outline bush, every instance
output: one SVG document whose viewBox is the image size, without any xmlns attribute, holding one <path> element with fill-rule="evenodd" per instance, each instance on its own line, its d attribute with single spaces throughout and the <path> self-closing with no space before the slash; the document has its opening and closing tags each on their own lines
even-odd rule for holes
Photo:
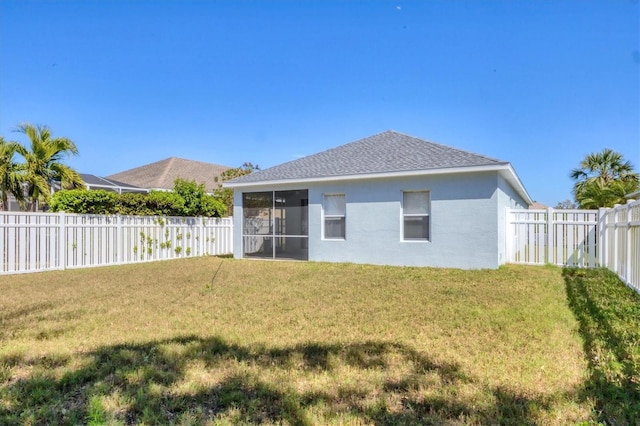
<svg viewBox="0 0 640 426">
<path fill-rule="evenodd" d="M 103 190 L 97 190 L 93 191 L 81 189 L 65 190 L 54 193 L 50 203 L 50 209 L 55 212 L 64 211 L 69 213 L 90 214 L 111 214 L 115 212 L 116 207 L 118 200 L 118 194 Z"/>
<path fill-rule="evenodd" d="M 181 192 L 152 191 L 148 194 L 132 193 L 119 194 L 103 190 L 64 190 L 54 193 L 50 205 L 51 210 L 55 212 L 62 211 L 69 213 L 86 214 L 111 214 L 153 216 L 191 216 L 222 217 L 226 211 L 224 203 L 215 197 L 204 193 L 204 186 L 191 182 L 176 180 L 176 187 Z"/>
<path fill-rule="evenodd" d="M 206 194 L 204 185 L 196 183 L 196 180 L 188 181 L 181 179 L 176 179 L 174 186 L 174 191 L 182 197 L 184 201 L 184 207 L 181 216 L 211 216 L 220 217 L 226 212 L 226 208 L 223 202 L 213 196 Z"/>
<path fill-rule="evenodd" d="M 209 195 L 205 195 L 201 201 L 201 206 L 200 215 L 208 217 L 220 217 L 224 216 L 227 211 L 227 207 L 223 201 L 214 196 Z"/>
<path fill-rule="evenodd" d="M 157 214 L 169 216 L 182 216 L 184 212 L 185 200 L 177 193 L 173 192 L 155 191 L 151 191 L 147 197 L 147 205 L 150 210 L 157 212 Z"/>
<path fill-rule="evenodd" d="M 154 213 L 151 209 L 147 208 L 147 195 L 138 193 L 126 193 L 122 194 L 119 194 L 117 198 L 117 205 L 114 213 L 125 215 L 154 215 Z"/>
</svg>

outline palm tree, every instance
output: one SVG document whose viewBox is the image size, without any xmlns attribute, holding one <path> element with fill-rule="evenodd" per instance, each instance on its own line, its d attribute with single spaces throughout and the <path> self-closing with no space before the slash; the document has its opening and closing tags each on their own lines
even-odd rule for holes
<svg viewBox="0 0 640 426">
<path fill-rule="evenodd" d="M 579 168 L 572 170 L 570 177 L 576 181 L 573 188 L 574 198 L 581 208 L 588 208 L 611 207 L 615 204 L 623 204 L 625 200 L 625 195 L 638 189 L 640 180 L 631 163 L 624 160 L 622 155 L 610 149 L 605 149 L 601 152 L 588 154 L 581 162 Z"/>
<path fill-rule="evenodd" d="M 18 127 L 18 131 L 26 135 L 31 142 L 29 150 L 19 145 L 18 151 L 25 159 L 25 181 L 27 185 L 27 194 L 32 203 L 32 210 L 36 211 L 39 202 L 45 203 L 49 200 L 51 192 L 51 186 L 54 181 L 60 181 L 63 189 L 84 187 L 84 184 L 77 171 L 63 164 L 62 161 L 65 156 L 78 154 L 77 148 L 73 141 L 64 137 L 52 137 L 50 129 L 46 126 L 34 126 L 30 124 L 23 124 Z"/>
<path fill-rule="evenodd" d="M 19 146 L 18 142 L 6 141 L 0 135 L 0 210 L 6 210 L 8 205 L 8 195 L 12 194 L 21 206 L 23 205 L 24 199 L 23 185 L 24 177 L 24 168 L 22 164 L 19 164 L 14 161 L 14 155 L 18 152 Z"/>
</svg>

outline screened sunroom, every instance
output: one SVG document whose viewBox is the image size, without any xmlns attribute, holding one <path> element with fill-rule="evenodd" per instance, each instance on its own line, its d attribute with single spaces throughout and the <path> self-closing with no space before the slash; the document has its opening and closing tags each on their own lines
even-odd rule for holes
<svg viewBox="0 0 640 426">
<path fill-rule="evenodd" d="M 308 190 L 291 190 L 285 191 L 248 192 L 243 194 L 243 225 L 242 232 L 244 257 L 276 259 L 287 259 L 308 260 Z"/>
</svg>

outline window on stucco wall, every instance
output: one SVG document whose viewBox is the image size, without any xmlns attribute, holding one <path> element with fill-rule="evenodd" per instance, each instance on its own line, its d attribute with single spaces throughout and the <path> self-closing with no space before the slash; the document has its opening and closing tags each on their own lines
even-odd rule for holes
<svg viewBox="0 0 640 426">
<path fill-rule="evenodd" d="M 325 194 L 323 198 L 324 222 L 324 239 L 345 239 L 346 233 L 346 207 L 345 194 Z"/>
<path fill-rule="evenodd" d="M 402 211 L 403 231 L 402 239 L 406 241 L 430 241 L 430 196 L 429 191 L 405 191 L 403 194 Z"/>
</svg>

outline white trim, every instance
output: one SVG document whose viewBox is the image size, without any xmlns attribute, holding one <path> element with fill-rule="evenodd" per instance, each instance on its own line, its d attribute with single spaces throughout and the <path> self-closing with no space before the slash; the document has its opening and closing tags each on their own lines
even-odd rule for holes
<svg viewBox="0 0 640 426">
<path fill-rule="evenodd" d="M 494 171 L 499 172 L 524 200 L 528 204 L 533 204 L 532 200 L 510 163 L 503 163 L 498 165 L 442 168 L 405 171 L 388 172 L 333 176 L 303 178 L 297 179 L 286 179 L 268 180 L 256 182 L 223 182 L 223 187 L 232 188 L 258 187 L 269 186 L 313 183 L 318 182 L 328 182 L 345 181 L 407 177 L 449 174 L 468 173 Z"/>
</svg>

